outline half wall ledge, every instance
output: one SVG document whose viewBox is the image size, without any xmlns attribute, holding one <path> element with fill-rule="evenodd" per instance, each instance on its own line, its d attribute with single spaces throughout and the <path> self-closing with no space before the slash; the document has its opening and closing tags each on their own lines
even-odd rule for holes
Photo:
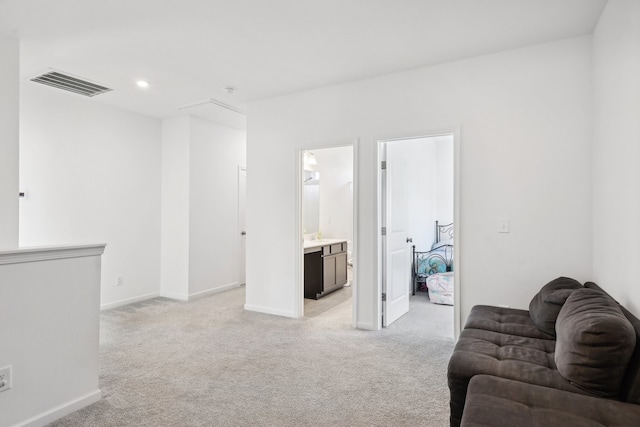
<svg viewBox="0 0 640 427">
<path fill-rule="evenodd" d="M 99 256 L 103 254 L 106 246 L 103 242 L 99 244 L 65 245 L 49 246 L 27 247 L 22 247 L 14 249 L 8 249 L 0 250 L 0 265 L 61 259 L 70 258 L 76 258 L 90 256 Z"/>
</svg>

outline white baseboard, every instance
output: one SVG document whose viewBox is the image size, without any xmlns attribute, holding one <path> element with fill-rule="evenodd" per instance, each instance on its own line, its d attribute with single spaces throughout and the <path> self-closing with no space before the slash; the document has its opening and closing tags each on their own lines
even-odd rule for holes
<svg viewBox="0 0 640 427">
<path fill-rule="evenodd" d="M 234 282 L 229 284 L 201 291 L 195 293 L 189 294 L 188 299 L 190 301 L 212 294 L 223 292 L 231 289 L 236 288 L 242 286 L 238 282 Z"/>
<path fill-rule="evenodd" d="M 139 296 L 101 305 L 101 310 L 106 310 L 138 302 L 157 297 L 163 297 L 183 301 L 191 301 L 208 295 L 217 293 L 241 286 L 238 282 L 237 282 L 197 292 L 189 295 L 166 292 L 157 292 Z"/>
<path fill-rule="evenodd" d="M 182 301 L 187 301 L 189 300 L 189 296 L 184 294 L 180 294 L 161 291 L 158 296 Z"/>
<path fill-rule="evenodd" d="M 134 297 L 113 302 L 101 305 L 100 309 L 105 310 L 114 308 L 119 307 L 130 304 L 161 296 L 161 294 L 157 292 L 148 294 Z"/>
<path fill-rule="evenodd" d="M 41 427 L 53 422 L 63 417 L 101 400 L 102 396 L 101 392 L 99 389 L 92 392 L 42 413 L 14 425 L 14 427 Z"/>
<path fill-rule="evenodd" d="M 268 307 L 253 305 L 249 304 L 245 304 L 244 307 L 245 310 L 280 316 L 292 318 L 295 318 L 295 314 L 291 311 L 279 310 Z"/>
<path fill-rule="evenodd" d="M 357 322 L 357 329 L 364 330 L 376 331 L 380 329 L 380 328 L 373 325 L 372 323 L 368 322 Z"/>
</svg>

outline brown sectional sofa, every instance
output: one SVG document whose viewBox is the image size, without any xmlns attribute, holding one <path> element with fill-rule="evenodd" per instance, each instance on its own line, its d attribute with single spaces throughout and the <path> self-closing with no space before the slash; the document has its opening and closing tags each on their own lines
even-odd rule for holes
<svg viewBox="0 0 640 427">
<path fill-rule="evenodd" d="M 476 375 L 470 381 L 461 426 L 468 427 L 516 426 L 521 427 L 559 426 L 574 427 L 630 427 L 640 425 L 640 405 L 578 394 L 486 375 Z"/>
<path fill-rule="evenodd" d="M 586 426 L 597 425 L 627 425 L 625 420 L 636 419 L 637 423 L 630 425 L 640 425 L 640 365 L 640 321 L 616 302 L 594 283 L 581 284 L 569 278 L 559 278 L 544 286 L 531 302 L 529 311 L 478 305 L 472 309 L 449 363 L 448 380 L 450 390 L 451 426 L 564 425 Z M 583 422 L 591 417 L 608 421 L 597 424 Z M 536 419 L 544 420 L 551 416 L 553 423 L 532 424 Z M 583 405 L 590 405 L 589 411 L 583 411 Z"/>
</svg>

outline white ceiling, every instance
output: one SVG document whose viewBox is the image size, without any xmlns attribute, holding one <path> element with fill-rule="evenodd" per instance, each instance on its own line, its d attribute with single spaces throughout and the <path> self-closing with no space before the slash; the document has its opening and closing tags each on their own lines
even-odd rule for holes
<svg viewBox="0 0 640 427">
<path fill-rule="evenodd" d="M 112 0 L 0 0 L 0 33 L 21 39 L 21 77 L 26 80 L 51 68 L 73 74 L 112 87 L 114 91 L 92 98 L 99 102 L 158 118 L 170 117 L 187 112 L 238 127 L 245 125 L 243 118 L 213 104 L 178 109 L 211 98 L 243 110 L 251 101 L 433 64 L 591 33 L 607 0 Z M 139 79 L 149 80 L 151 87 L 142 91 L 134 83 Z M 233 96 L 223 91 L 226 85 L 237 89 Z"/>
</svg>

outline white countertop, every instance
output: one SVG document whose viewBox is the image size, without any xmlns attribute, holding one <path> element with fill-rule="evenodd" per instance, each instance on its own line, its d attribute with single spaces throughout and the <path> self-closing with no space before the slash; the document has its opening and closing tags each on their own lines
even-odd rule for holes
<svg viewBox="0 0 640 427">
<path fill-rule="evenodd" d="M 323 239 L 319 240 L 304 240 L 304 250 L 309 249 L 334 244 L 345 242 L 348 241 L 345 239 Z"/>
</svg>

